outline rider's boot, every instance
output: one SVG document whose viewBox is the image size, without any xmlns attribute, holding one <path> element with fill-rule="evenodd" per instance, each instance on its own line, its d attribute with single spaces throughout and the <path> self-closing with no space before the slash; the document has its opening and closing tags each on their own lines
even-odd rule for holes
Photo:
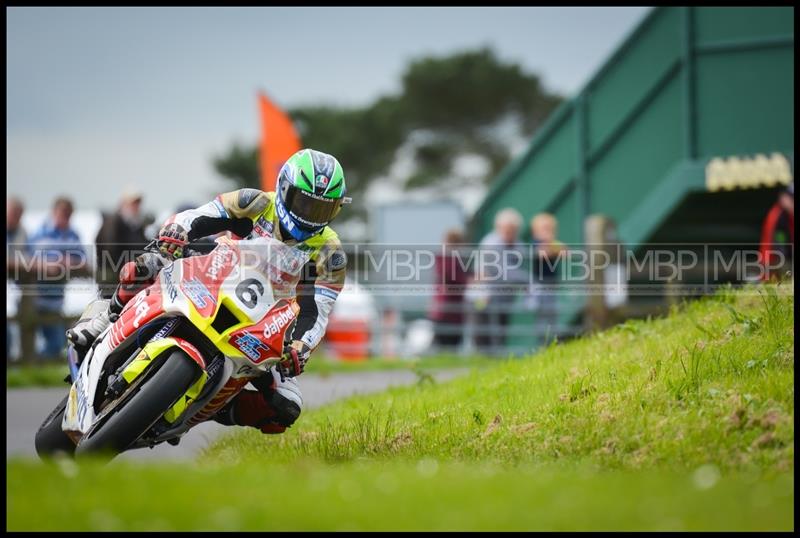
<svg viewBox="0 0 800 538">
<path fill-rule="evenodd" d="M 66 335 L 69 341 L 73 343 L 82 358 L 95 340 L 111 323 L 117 319 L 125 304 L 141 289 L 151 283 L 160 266 L 154 264 L 160 261 L 159 257 L 155 255 L 147 256 L 143 254 L 132 261 L 125 264 L 120 271 L 120 282 L 110 300 L 98 299 L 89 304 L 76 325 L 66 331 Z"/>
<path fill-rule="evenodd" d="M 89 304 L 82 314 L 78 322 L 71 328 L 66 331 L 66 336 L 69 341 L 73 343 L 82 358 L 95 340 L 119 315 L 113 311 L 112 304 L 113 300 L 98 299 Z"/>
<path fill-rule="evenodd" d="M 262 433 L 269 434 L 282 433 L 295 422 L 301 413 L 302 405 L 302 399 L 299 388 L 293 377 L 281 382 L 278 377 L 270 372 L 251 382 L 259 391 L 243 390 L 211 418 L 217 422 L 226 425 L 250 426 L 259 429 Z"/>
</svg>

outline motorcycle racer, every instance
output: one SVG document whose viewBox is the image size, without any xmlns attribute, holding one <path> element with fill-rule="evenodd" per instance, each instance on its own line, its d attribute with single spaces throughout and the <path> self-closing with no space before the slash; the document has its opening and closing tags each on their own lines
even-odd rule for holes
<svg viewBox="0 0 800 538">
<path fill-rule="evenodd" d="M 169 218 L 158 232 L 156 239 L 160 254 L 146 252 L 124 266 L 120 272 L 120 283 L 110 301 L 97 301 L 88 306 L 83 317 L 67 333 L 68 339 L 80 350 L 85 351 L 119 314 L 126 303 L 141 290 L 153 283 L 160 269 L 171 260 L 182 257 L 184 247 L 193 240 L 227 231 L 239 238 L 271 237 L 308 252 L 309 257 L 296 288 L 297 301 L 300 308 L 290 341 L 286 344 L 282 360 L 277 367 L 251 382 L 258 390 L 243 390 L 212 418 L 222 424 L 256 427 L 264 433 L 281 433 L 295 422 L 302 410 L 302 395 L 294 377 L 302 373 L 310 355 L 324 336 L 330 312 L 343 286 L 347 260 L 336 232 L 328 226 L 350 200 L 347 196 L 343 168 L 334 156 L 311 149 L 303 149 L 291 156 L 279 171 L 275 193 L 247 188 L 221 194 L 211 201 L 195 209 L 186 210 Z"/>
</svg>

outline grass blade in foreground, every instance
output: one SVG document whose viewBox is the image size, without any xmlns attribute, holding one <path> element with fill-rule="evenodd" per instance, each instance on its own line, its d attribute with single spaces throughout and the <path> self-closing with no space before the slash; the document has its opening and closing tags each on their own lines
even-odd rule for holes
<svg viewBox="0 0 800 538">
<path fill-rule="evenodd" d="M 501 465 L 439 462 L 425 459 L 418 462 L 371 462 L 334 465 L 308 461 L 287 465 L 276 464 L 221 466 L 164 465 L 153 466 L 113 465 L 109 467 L 64 465 L 60 467 L 18 462 L 9 466 L 8 530 L 19 530 L 540 530 L 787 530 L 793 528 L 793 479 L 790 473 L 768 479 L 745 473 L 720 477 L 715 468 L 703 468 L 690 474 L 653 471 L 596 471 L 555 466 L 510 468 Z"/>
</svg>

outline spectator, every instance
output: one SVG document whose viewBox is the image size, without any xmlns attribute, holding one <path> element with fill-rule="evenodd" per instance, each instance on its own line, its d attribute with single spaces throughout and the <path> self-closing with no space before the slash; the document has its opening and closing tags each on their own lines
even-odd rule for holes
<svg viewBox="0 0 800 538">
<path fill-rule="evenodd" d="M 144 230 L 148 223 L 141 213 L 142 194 L 130 188 L 124 192 L 117 211 L 109 214 L 104 213 L 102 225 L 95 239 L 96 249 L 96 279 L 102 298 L 109 299 L 118 285 L 118 275 L 121 268 L 125 263 L 134 259 L 148 243 Z"/>
<path fill-rule="evenodd" d="M 19 256 L 27 254 L 27 235 L 21 223 L 21 219 L 24 211 L 24 207 L 21 201 L 15 197 L 11 197 L 7 199 L 7 274 L 10 279 L 18 282 L 18 274 L 16 268 Z M 12 333 L 16 333 L 18 329 L 18 325 L 14 324 L 14 330 L 12 331 L 11 323 L 7 323 L 7 359 L 11 354 L 11 342 L 13 337 Z"/>
<path fill-rule="evenodd" d="M 31 253 L 37 260 L 42 269 L 39 277 L 40 285 L 35 301 L 37 312 L 47 315 L 58 315 L 62 314 L 65 293 L 64 288 L 70 271 L 84 268 L 86 264 L 86 255 L 77 234 L 70 226 L 70 219 L 73 212 L 73 203 L 67 197 L 58 197 L 53 204 L 51 218 L 46 220 L 30 240 Z M 44 338 L 45 344 L 42 354 L 51 357 L 59 356 L 66 342 L 64 325 L 58 322 L 51 322 L 40 325 L 40 332 Z"/>
<path fill-rule="evenodd" d="M 429 315 L 434 324 L 434 345 L 453 351 L 460 347 L 463 339 L 464 311 L 464 293 L 468 278 L 467 271 L 452 250 L 465 242 L 462 232 L 454 229 L 447 232 L 445 236 L 442 252 L 436 255 L 434 268 L 437 288 Z"/>
<path fill-rule="evenodd" d="M 776 266 L 780 264 L 780 257 L 781 253 L 785 262 L 784 267 L 791 267 L 793 257 L 794 235 L 794 226 L 793 211 L 794 207 L 793 188 L 793 181 L 780 193 L 778 199 L 773 205 L 765 218 L 763 223 L 759 253 L 764 269 L 762 276 L 764 280 L 769 280 L 775 273 Z"/>
<path fill-rule="evenodd" d="M 480 244 L 481 256 L 478 273 L 478 281 L 487 287 L 487 299 L 485 307 L 479 309 L 476 316 L 476 343 L 479 349 L 491 353 L 501 352 L 507 343 L 508 326 L 511 318 L 511 310 L 517 295 L 514 291 L 515 285 L 527 283 L 528 277 L 518 268 L 525 256 L 517 242 L 523 218 L 518 211 L 512 208 L 506 208 L 496 214 L 494 222 L 494 230 L 485 236 Z"/>
<path fill-rule="evenodd" d="M 21 224 L 21 219 L 24 212 L 24 207 L 21 201 L 15 197 L 11 197 L 7 199 L 7 265 L 9 268 L 13 267 L 17 256 L 17 252 L 25 253 L 27 250 L 27 235 Z"/>
<path fill-rule="evenodd" d="M 557 219 L 550 213 L 539 213 L 531 219 L 530 226 L 534 249 L 532 262 L 533 276 L 533 285 L 531 291 L 532 306 L 536 311 L 536 331 L 541 341 L 546 344 L 548 339 L 554 335 L 557 322 L 557 297 L 554 285 L 558 279 L 558 264 L 560 254 L 565 251 L 565 246 L 557 238 Z"/>
</svg>

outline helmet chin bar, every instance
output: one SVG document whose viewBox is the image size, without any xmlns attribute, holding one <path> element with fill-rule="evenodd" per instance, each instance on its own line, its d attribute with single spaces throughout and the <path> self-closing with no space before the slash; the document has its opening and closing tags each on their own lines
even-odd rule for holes
<svg viewBox="0 0 800 538">
<path fill-rule="evenodd" d="M 295 225 L 292 229 L 286 230 L 291 237 L 295 240 L 299 242 L 304 241 L 319 232 L 312 232 L 301 229 Z"/>
<path fill-rule="evenodd" d="M 291 229 L 287 230 L 289 234 L 293 238 L 298 241 L 303 241 L 321 232 L 324 226 L 320 227 L 319 229 L 313 230 L 308 230 L 300 227 L 295 224 Z"/>
</svg>

